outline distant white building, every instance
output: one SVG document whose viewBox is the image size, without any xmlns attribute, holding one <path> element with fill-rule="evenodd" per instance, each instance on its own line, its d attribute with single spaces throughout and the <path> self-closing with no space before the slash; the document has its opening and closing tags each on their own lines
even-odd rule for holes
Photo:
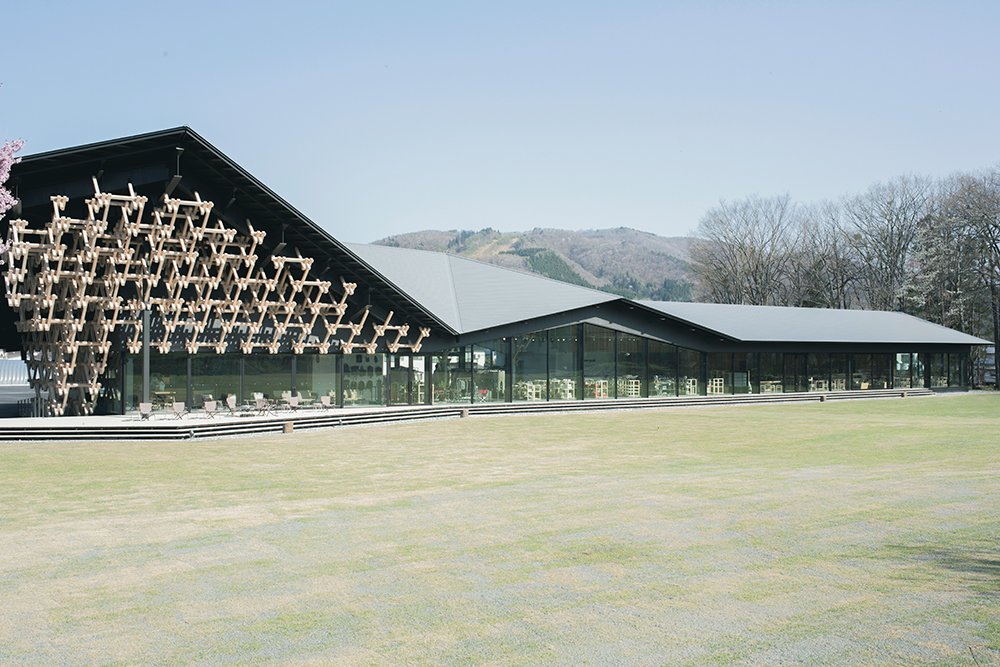
<svg viewBox="0 0 1000 667">
<path fill-rule="evenodd" d="M 983 356 L 973 357 L 972 364 L 973 373 L 972 378 L 974 385 L 987 385 L 996 383 L 995 350 L 995 346 L 991 346 L 983 348 L 984 352 Z"/>
</svg>

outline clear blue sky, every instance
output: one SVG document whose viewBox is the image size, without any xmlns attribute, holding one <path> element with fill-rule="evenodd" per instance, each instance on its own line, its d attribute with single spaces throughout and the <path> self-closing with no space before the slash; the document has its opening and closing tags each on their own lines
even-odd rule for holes
<svg viewBox="0 0 1000 667">
<path fill-rule="evenodd" d="M 0 139 L 23 138 L 27 154 L 183 125 L 190 126 L 335 236 L 357 243 L 421 229 L 635 228 L 667 236 L 688 234 L 718 200 L 787 193 L 803 203 L 834 199 L 904 173 L 938 176 L 996 165 L 1000 159 L 1000 2 L 294 2 L 52 2 L 3 2 L 4 38 L 0 46 Z"/>
</svg>

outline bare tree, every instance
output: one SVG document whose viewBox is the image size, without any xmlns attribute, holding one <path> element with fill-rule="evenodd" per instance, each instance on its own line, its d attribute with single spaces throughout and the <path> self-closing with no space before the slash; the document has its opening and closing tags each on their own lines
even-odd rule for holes
<svg viewBox="0 0 1000 667">
<path fill-rule="evenodd" d="M 701 297 L 713 302 L 761 305 L 782 305 L 786 300 L 789 266 L 798 234 L 799 208 L 791 202 L 790 195 L 762 198 L 755 195 L 734 203 L 723 201 L 704 215 L 699 224 L 697 236 L 691 243 L 690 250 L 702 291 Z"/>
<path fill-rule="evenodd" d="M 920 223 L 928 214 L 931 192 L 931 181 L 927 178 L 907 175 L 899 177 L 887 183 L 875 183 L 864 193 L 844 200 L 843 207 L 845 221 L 844 228 L 849 235 L 851 246 L 858 263 L 857 284 L 859 293 L 863 300 L 862 306 L 878 310 L 905 310 L 905 286 L 913 269 L 911 257 L 914 242 Z"/>
<path fill-rule="evenodd" d="M 789 306 L 816 307 L 843 309 L 854 308 L 858 301 L 856 290 L 858 267 L 854 250 L 842 221 L 843 210 L 840 204 L 835 202 L 824 202 L 805 210 L 797 248 L 792 258 L 789 280 Z"/>
<path fill-rule="evenodd" d="M 921 276 L 924 287 L 920 294 L 948 320 L 940 323 L 960 328 L 971 333 L 989 336 L 987 331 L 990 327 L 995 350 L 1000 350 L 1000 167 L 976 173 L 957 175 L 942 184 L 938 207 L 930 233 L 931 239 L 924 244 L 928 249 L 922 257 Z M 994 354 L 995 372 L 1000 370 L 1000 355 Z"/>
</svg>

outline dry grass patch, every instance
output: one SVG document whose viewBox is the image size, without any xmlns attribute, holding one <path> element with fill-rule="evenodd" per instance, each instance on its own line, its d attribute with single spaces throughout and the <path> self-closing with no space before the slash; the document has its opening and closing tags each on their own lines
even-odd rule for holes
<svg viewBox="0 0 1000 667">
<path fill-rule="evenodd" d="M 0 664 L 77 664 L 335 665 L 818 664 L 932 665 L 1000 663 L 1000 560 L 996 548 L 996 520 L 1000 499 L 1000 395 L 964 395 L 920 399 L 468 419 L 193 443 L 1 444 L 0 454 L 0 587 L 6 611 L 0 617 Z"/>
</svg>

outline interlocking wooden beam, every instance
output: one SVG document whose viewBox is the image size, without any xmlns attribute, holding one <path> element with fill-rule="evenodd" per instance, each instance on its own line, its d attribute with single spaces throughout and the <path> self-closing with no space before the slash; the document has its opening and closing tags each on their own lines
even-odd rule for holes
<svg viewBox="0 0 1000 667">
<path fill-rule="evenodd" d="M 126 335 L 125 346 L 132 355 L 142 350 L 142 311 L 149 310 L 163 330 L 152 346 L 163 354 L 179 347 L 195 354 L 205 347 L 221 354 L 234 344 L 247 354 L 261 348 L 275 354 L 286 344 L 298 355 L 310 350 L 326 354 L 335 345 L 345 352 L 362 349 L 374 354 L 382 338 L 392 354 L 404 348 L 417 353 L 430 330 L 422 327 L 415 342 L 404 342 L 410 327 L 391 324 L 392 311 L 383 323 L 369 326 L 370 335 L 364 339 L 370 308 L 361 309 L 358 322 L 344 322 L 356 285 L 341 278 L 341 293 L 335 299 L 330 282 L 309 278 L 314 259 L 295 251 L 295 257 L 271 255 L 269 266 L 259 265 L 257 251 L 267 235 L 249 225 L 249 234 L 225 226 L 220 218 L 211 216 L 212 201 L 174 199 L 164 195 L 148 222 L 143 217 L 147 201 L 130 187 L 128 196 L 102 192 L 94 178 L 95 196 L 86 200 L 87 219 L 66 217 L 67 196 L 52 196 L 53 216 L 42 229 L 31 228 L 26 220 L 13 220 L 9 225 L 6 280 L 8 301 L 17 312 L 32 387 L 49 392 L 48 414 L 90 413 L 94 407 L 116 329 Z M 390 330 L 397 333 L 392 341 L 385 337 Z M 336 338 L 342 331 L 348 334 L 346 340 Z"/>
</svg>

